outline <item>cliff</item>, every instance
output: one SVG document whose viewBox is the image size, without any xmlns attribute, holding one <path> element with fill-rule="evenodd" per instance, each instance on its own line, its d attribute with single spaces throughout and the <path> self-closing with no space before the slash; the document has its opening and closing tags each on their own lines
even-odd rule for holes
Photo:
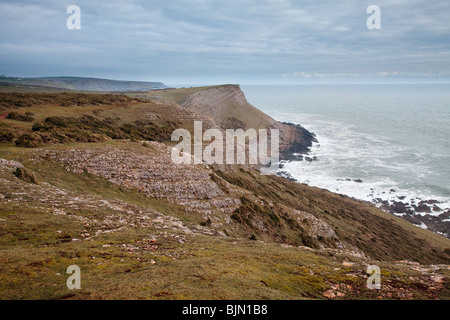
<svg viewBox="0 0 450 320">
<path fill-rule="evenodd" d="M 203 299 L 299 299 L 306 298 L 329 299 L 446 299 L 449 295 L 449 277 L 450 241 L 362 202 L 275 176 L 265 176 L 252 167 L 230 166 L 226 169 L 213 165 L 175 164 L 171 161 L 172 143 L 169 139 L 174 128 L 192 129 L 193 120 L 202 120 L 207 128 L 235 125 L 282 128 L 287 152 L 293 152 L 307 147 L 313 136 L 301 127 L 279 123 L 248 105 L 238 85 L 122 94 L 50 93 L 0 93 L 2 112 L 0 123 L 0 258 L 2 280 L 0 286 L 3 298 L 30 299 Z M 82 268 L 83 282 L 82 289 L 74 292 L 67 290 L 65 273 L 68 266 L 76 263 Z M 367 288 L 367 265 L 381 266 L 383 290 L 374 291 Z"/>
<path fill-rule="evenodd" d="M 314 134 L 297 124 L 285 123 L 281 123 L 277 121 L 253 106 L 247 101 L 245 95 L 238 85 L 223 85 L 221 86 L 180 89 L 162 90 L 148 93 L 132 95 L 138 97 L 146 97 L 160 100 L 161 101 L 175 103 L 183 107 L 197 112 L 206 115 L 214 120 L 215 126 L 224 129 L 236 129 L 241 128 L 245 130 L 251 128 L 256 130 L 261 129 L 280 129 L 280 159 L 290 159 L 293 153 L 307 153 L 312 145 L 312 142 L 316 142 Z"/>
</svg>

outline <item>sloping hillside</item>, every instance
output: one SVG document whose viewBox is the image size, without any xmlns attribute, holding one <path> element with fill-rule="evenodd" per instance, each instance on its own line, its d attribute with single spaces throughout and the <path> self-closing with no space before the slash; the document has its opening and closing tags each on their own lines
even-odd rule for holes
<svg viewBox="0 0 450 320">
<path fill-rule="evenodd" d="M 419 228 L 367 204 L 323 190 L 295 183 L 279 177 L 260 175 L 255 168 L 238 166 L 174 165 L 170 158 L 171 150 L 170 133 L 174 128 L 192 125 L 193 120 L 201 120 L 215 127 L 217 119 L 214 114 L 204 114 L 192 107 L 162 101 L 117 95 L 75 94 L 22 94 L 2 97 L 4 118 L 0 118 L 0 254 L 0 290 L 3 298 L 88 299 L 110 298 L 169 299 L 290 299 L 313 298 L 363 299 L 379 297 L 389 299 L 447 299 L 449 295 L 449 278 L 450 240 Z M 84 274 L 81 291 L 69 291 L 65 285 L 65 269 L 72 264 L 78 264 Z M 382 291 L 373 291 L 366 287 L 368 264 L 379 265 L 382 271 Z M 228 103 L 222 98 L 224 109 Z"/>
<path fill-rule="evenodd" d="M 95 91 L 135 91 L 161 89 L 166 87 L 163 83 L 159 82 L 131 81 L 114 80 L 80 77 L 53 77 L 31 78 L 0 77 L 0 82 L 20 85 L 33 86 L 74 90 Z"/>
</svg>

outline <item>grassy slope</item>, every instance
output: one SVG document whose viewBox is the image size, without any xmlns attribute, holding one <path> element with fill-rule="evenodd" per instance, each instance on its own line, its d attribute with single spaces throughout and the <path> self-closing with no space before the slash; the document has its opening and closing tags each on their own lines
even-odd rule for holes
<svg viewBox="0 0 450 320">
<path fill-rule="evenodd" d="M 28 78 L 0 77 L 0 86 L 5 87 L 27 88 L 31 88 L 39 90 L 58 89 L 66 91 L 71 90 L 98 91 L 99 92 L 114 91 L 139 90 L 155 88 L 162 88 L 166 87 L 162 83 L 156 82 L 128 81 L 80 77 L 52 77 Z"/>
<path fill-rule="evenodd" d="M 368 290 L 365 286 L 365 269 L 368 261 L 350 256 L 294 248 L 284 248 L 274 244 L 239 239 L 196 235 L 183 235 L 171 230 L 168 237 L 163 230 L 155 228 L 131 228 L 114 233 L 101 235 L 90 241 L 67 242 L 82 232 L 83 226 L 64 216 L 57 216 L 44 210 L 10 208 L 3 202 L 0 206 L 0 290 L 2 298 L 33 299 L 195 299 L 288 299 L 323 298 L 323 293 L 337 285 L 346 298 L 371 299 L 379 296 L 397 298 L 404 298 L 405 291 L 412 298 L 436 298 L 435 292 L 428 292 L 420 280 L 421 273 L 392 262 L 372 262 L 382 267 L 384 294 Z M 93 194 L 109 199 L 116 198 L 145 207 L 150 207 L 169 215 L 188 216 L 194 224 L 199 221 L 178 207 L 161 200 L 149 199 L 134 191 L 123 188 L 87 174 L 72 174 L 52 163 L 34 163 L 25 161 L 33 151 L 4 146 L 0 152 L 1 157 L 23 161 L 29 169 L 35 172 L 40 182 L 46 181 L 60 188 L 84 194 Z M 70 264 L 77 264 L 82 269 L 82 291 L 70 291 L 65 286 L 66 275 L 65 270 Z M 138 250 L 131 252 L 122 247 L 123 244 L 137 244 L 151 235 L 156 235 L 158 249 L 152 251 Z M 184 236 L 184 244 L 175 240 L 174 235 Z M 343 267 L 343 261 L 352 261 L 356 265 Z M 424 238 L 434 239 L 430 232 L 424 232 Z M 444 299 L 448 293 L 447 289 L 438 293 Z M 73 146 L 58 145 L 51 148 L 68 148 Z M 82 215 L 78 211 L 73 215 Z"/>
<path fill-rule="evenodd" d="M 193 87 L 188 88 L 172 89 L 164 89 L 151 91 L 126 93 L 126 95 L 134 97 L 143 98 L 147 98 L 156 99 L 167 102 L 172 103 L 181 103 L 189 96 L 200 91 L 205 90 L 212 88 L 217 88 L 229 86 L 230 85 L 221 85 L 217 86 Z"/>
<path fill-rule="evenodd" d="M 450 246 L 450 241 L 441 236 L 415 226 L 404 220 L 382 211 L 365 203 L 332 193 L 328 191 L 291 182 L 283 178 L 272 176 L 265 176 L 240 170 L 230 170 L 226 171 L 216 171 L 220 176 L 229 182 L 244 188 L 254 193 L 284 204 L 296 209 L 310 213 L 327 222 L 341 239 L 359 248 L 372 258 L 380 260 L 394 260 L 407 259 L 424 263 L 449 263 L 450 256 L 445 251 Z"/>
<path fill-rule="evenodd" d="M 164 237 L 159 229 L 145 228 L 129 229 L 96 237 L 92 241 L 74 242 L 65 241 L 80 233 L 80 225 L 62 216 L 56 216 L 46 211 L 29 209 L 25 210 L 13 208 L 3 201 L 0 207 L 0 289 L 2 298 L 122 298 L 178 299 L 189 298 L 258 299 L 323 298 L 323 293 L 338 284 L 350 285 L 352 289 L 342 289 L 347 298 L 374 298 L 376 293 L 365 289 L 365 268 L 367 261 L 339 254 L 293 248 L 283 248 L 275 244 L 229 238 L 188 235 L 182 245 L 170 237 Z M 239 170 L 215 171 L 223 178 L 231 183 L 272 200 L 309 212 L 326 221 L 342 239 L 363 249 L 371 258 L 385 261 L 376 263 L 382 266 L 383 280 L 393 288 L 394 298 L 404 297 L 395 288 L 406 287 L 415 298 L 433 298 L 434 293 L 424 289 L 419 279 L 420 273 L 392 261 L 402 259 L 415 260 L 424 263 L 449 262 L 444 250 L 450 247 L 448 240 L 367 205 L 326 191 L 293 183 L 277 177 L 262 176 Z M 0 157 L 21 161 L 38 176 L 39 181 L 82 194 L 92 194 L 109 199 L 118 199 L 144 207 L 152 208 L 162 213 L 175 216 L 192 223 L 201 223 L 200 217 L 166 201 L 148 198 L 137 192 L 123 188 L 87 174 L 72 174 L 52 163 L 35 164 L 26 160 L 33 150 L 18 148 L 10 144 L 0 144 Z M 77 116 L 100 109 L 135 119 L 127 108 L 120 105 L 58 107 L 53 104 L 27 108 L 40 120 L 50 115 Z M 65 287 L 65 268 L 74 262 L 83 269 L 83 289 L 74 293 Z M 137 243 L 150 234 L 158 234 L 159 249 L 153 252 L 143 251 L 131 253 L 121 246 L 125 243 Z M 32 124 L 13 120 L 0 119 L 0 123 L 5 127 L 16 127 L 27 131 Z M 343 259 L 354 261 L 353 267 L 342 267 Z M 438 292 L 442 299 L 448 296 L 448 289 Z M 50 148 L 70 149 L 71 145 L 57 145 Z M 130 110 L 136 111 L 144 105 L 136 103 Z"/>
<path fill-rule="evenodd" d="M 161 108 L 159 104 L 150 101 L 134 99 L 121 95 L 106 94 L 56 93 L 23 93 L 19 94 L 7 93 L 0 93 L 0 114 L 15 112 L 20 114 L 31 113 L 34 120 L 30 122 L 19 121 L 5 118 L 0 120 L 0 134 L 10 134 L 15 139 L 24 134 L 31 135 L 36 146 L 52 143 L 83 142 L 105 141 L 114 138 L 130 139 L 167 140 L 175 128 L 184 125 L 183 121 L 176 123 L 169 120 L 174 112 L 173 108 Z M 32 127 L 36 124 L 41 124 L 40 130 Z M 157 117 L 150 118 L 155 112 L 159 113 Z M 56 118 L 58 123 L 47 119 Z"/>
</svg>

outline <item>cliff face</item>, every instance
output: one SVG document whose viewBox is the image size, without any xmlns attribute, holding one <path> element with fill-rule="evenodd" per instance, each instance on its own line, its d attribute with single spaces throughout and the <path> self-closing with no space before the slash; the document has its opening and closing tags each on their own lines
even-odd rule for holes
<svg viewBox="0 0 450 320">
<path fill-rule="evenodd" d="M 309 152 L 309 148 L 311 147 L 313 142 L 318 142 L 314 134 L 301 126 L 301 125 L 289 123 L 279 123 L 280 131 L 280 150 L 281 158 L 287 160 L 293 158 L 293 154 L 296 153 L 305 154 Z"/>
<path fill-rule="evenodd" d="M 246 99 L 244 94 L 238 85 L 226 85 L 228 86 L 213 87 L 198 91 L 186 97 L 178 102 L 184 107 L 189 108 L 208 115 L 214 119 L 217 125 L 225 129 L 229 129 L 225 126 L 230 119 L 236 119 L 245 126 L 243 129 L 253 128 L 258 129 L 277 126 L 277 122 L 266 114 L 249 104 Z"/>
<path fill-rule="evenodd" d="M 257 129 L 280 129 L 280 157 L 283 159 L 291 158 L 293 153 L 307 153 L 312 145 L 312 142 L 316 142 L 315 135 L 299 125 L 287 123 L 281 123 L 277 121 L 253 106 L 247 101 L 245 95 L 238 85 L 225 85 L 227 86 L 213 87 L 204 89 L 189 95 L 178 101 L 182 106 L 199 112 L 209 116 L 214 119 L 217 125 L 224 129 L 234 129 L 241 128 L 245 130 L 250 128 Z"/>
</svg>

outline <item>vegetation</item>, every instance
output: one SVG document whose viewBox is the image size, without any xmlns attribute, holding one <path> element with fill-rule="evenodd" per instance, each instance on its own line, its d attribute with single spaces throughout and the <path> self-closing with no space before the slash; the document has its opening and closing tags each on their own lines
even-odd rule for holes
<svg viewBox="0 0 450 320">
<path fill-rule="evenodd" d="M 380 211 L 380 210 L 365 203 L 323 190 L 292 182 L 280 177 L 255 174 L 245 170 L 218 170 L 214 172 L 229 183 L 236 185 L 258 195 L 279 203 L 287 205 L 295 209 L 313 214 L 314 216 L 327 222 L 340 238 L 357 247 L 373 258 L 390 261 L 405 259 L 427 263 L 450 263 L 450 256 L 444 251 L 448 246 L 448 242 L 445 238 L 414 226 L 404 220 Z M 240 213 L 235 218 L 236 220 L 250 222 L 247 217 L 254 212 L 260 210 L 247 205 L 246 209 L 240 210 L 245 213 L 242 217 Z"/>
<path fill-rule="evenodd" d="M 80 118 L 50 117 L 46 118 L 43 123 L 35 123 L 32 128 L 33 132 L 43 141 L 49 143 L 95 142 L 104 141 L 108 138 L 115 139 L 130 139 L 154 141 L 169 141 L 172 133 L 177 128 L 177 124 L 171 121 L 158 125 L 150 121 L 144 121 L 138 120 L 132 123 L 120 124 L 118 120 L 114 119 L 108 119 L 102 120 L 90 115 L 85 115 Z"/>
<path fill-rule="evenodd" d="M 68 154 L 75 149 L 84 151 L 86 155 L 92 155 L 96 148 L 108 147 L 128 155 L 158 152 L 154 143 L 122 140 L 151 140 L 169 143 L 172 130 L 193 121 L 190 113 L 184 118 L 175 118 L 176 106 L 127 96 L 78 93 L 2 93 L 0 101 L 4 112 L 20 114 L 0 120 L 0 299 L 317 299 L 331 298 L 342 299 L 450 299 L 449 266 L 435 266 L 450 262 L 450 241 L 359 201 L 277 177 L 260 175 L 255 169 L 247 167 L 223 167 L 197 168 L 192 171 L 218 186 L 221 200 L 237 204 L 230 211 L 203 212 L 191 210 L 169 198 L 149 196 L 144 189 L 121 184 L 84 171 L 71 170 L 70 161 L 64 163 L 41 154 L 54 151 Z M 296 213 L 306 213 L 326 223 L 336 234 L 336 239 L 312 235 L 312 219 L 300 219 Z M 73 264 L 80 266 L 82 273 L 82 290 L 71 291 L 66 288 L 66 268 Z M 366 286 L 368 264 L 376 264 L 382 269 L 382 291 L 369 290 Z M 199 89 L 190 88 L 180 92 L 164 89 L 150 94 L 155 95 L 171 94 L 174 99 Z M 367 257 L 338 246 L 337 240 L 365 253 Z M 133 169 L 124 165 L 126 171 L 133 179 Z M 21 116 L 34 117 L 31 122 L 23 121 Z"/>
<path fill-rule="evenodd" d="M 29 122 L 33 122 L 35 119 L 33 117 L 34 114 L 30 112 L 25 112 L 27 113 L 23 114 L 16 112 L 10 112 L 7 116 L 6 118 L 9 119 L 20 121 Z"/>
<path fill-rule="evenodd" d="M 62 106 L 68 107 L 73 106 L 102 105 L 108 105 L 120 103 L 130 103 L 143 100 L 132 98 L 118 94 L 99 94 L 71 93 L 67 92 L 61 93 L 43 93 L 25 92 L 21 93 L 15 92 L 0 92 L 0 111 L 10 109 L 25 108 L 25 107 L 49 105 Z"/>
<path fill-rule="evenodd" d="M 0 108 L 14 109 L 20 108 L 26 112 L 9 111 L 6 117 L 7 125 L 0 125 L 0 143 L 15 141 L 16 146 L 30 148 L 43 146 L 48 144 L 82 142 L 101 142 L 111 139 L 122 139 L 160 141 L 170 141 L 171 134 L 180 125 L 176 122 L 168 120 L 154 121 L 145 120 L 137 116 L 126 121 L 118 117 L 99 116 L 102 112 L 108 115 L 108 110 L 113 109 L 128 113 L 130 106 L 140 106 L 144 100 L 132 98 L 123 95 L 109 94 L 61 93 L 0 93 Z"/>
</svg>

